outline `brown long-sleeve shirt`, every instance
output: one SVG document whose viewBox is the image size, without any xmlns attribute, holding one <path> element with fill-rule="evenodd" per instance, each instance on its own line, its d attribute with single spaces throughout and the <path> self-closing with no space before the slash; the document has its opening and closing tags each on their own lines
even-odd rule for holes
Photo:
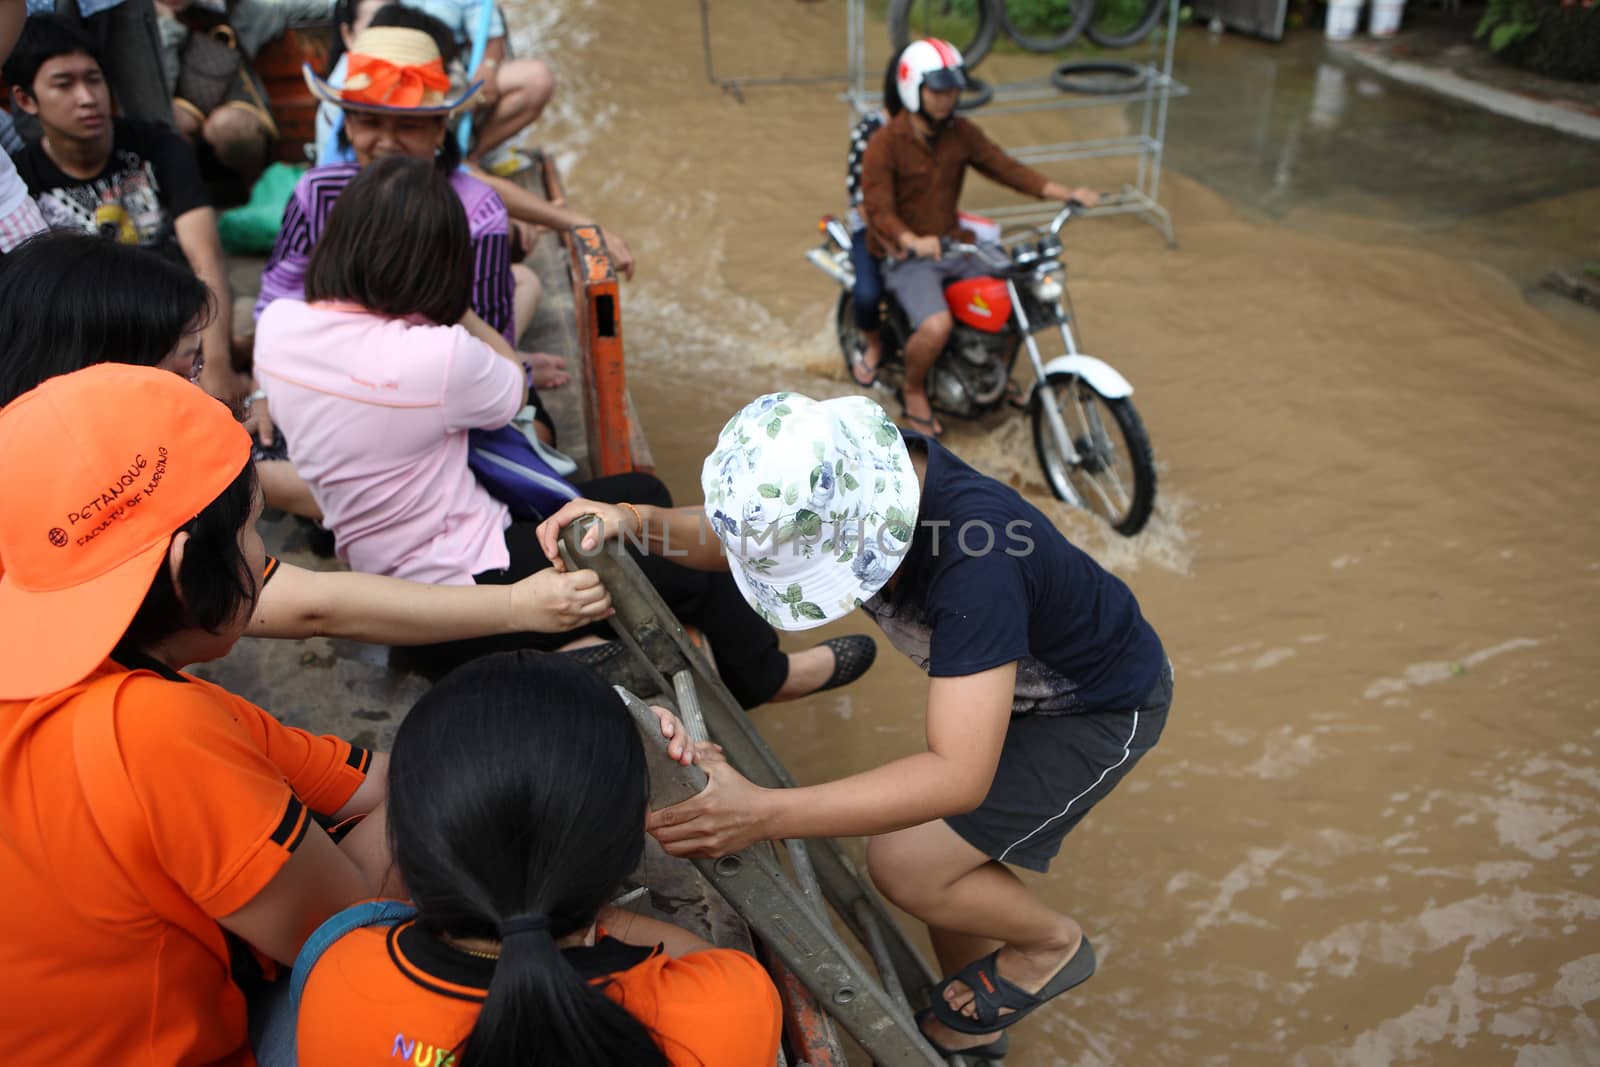
<svg viewBox="0 0 1600 1067">
<path fill-rule="evenodd" d="M 916 130 L 910 113 L 901 111 L 870 139 L 862 164 L 862 213 L 868 224 L 869 250 L 879 258 L 898 251 L 901 235 L 955 235 L 960 231 L 957 210 L 966 170 L 969 165 L 992 180 L 1032 196 L 1041 196 L 1048 181 L 1043 175 L 1011 158 L 973 123 L 958 116 L 928 144 Z"/>
</svg>

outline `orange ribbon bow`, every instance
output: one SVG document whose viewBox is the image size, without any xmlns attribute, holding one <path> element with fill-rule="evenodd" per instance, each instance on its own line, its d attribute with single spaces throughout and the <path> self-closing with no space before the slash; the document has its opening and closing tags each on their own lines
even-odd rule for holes
<svg viewBox="0 0 1600 1067">
<path fill-rule="evenodd" d="M 417 107 L 422 103 L 426 89 L 431 89 L 446 95 L 452 85 L 440 59 L 435 59 L 427 63 L 399 65 L 375 56 L 351 54 L 349 58 L 346 86 L 341 92 L 341 98 L 352 102 L 403 108 Z M 349 84 L 363 74 L 367 76 L 367 85 L 358 89 L 348 88 Z"/>
</svg>

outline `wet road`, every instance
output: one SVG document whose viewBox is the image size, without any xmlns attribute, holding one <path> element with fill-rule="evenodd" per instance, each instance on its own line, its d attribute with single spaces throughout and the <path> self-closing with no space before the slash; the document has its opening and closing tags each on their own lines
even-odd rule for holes
<svg viewBox="0 0 1600 1067">
<path fill-rule="evenodd" d="M 1158 515 L 1146 535 L 1128 543 L 1081 515 L 1054 511 L 1063 529 L 1130 582 L 1168 646 L 1179 674 L 1174 715 L 1160 747 L 1073 836 L 1039 892 L 1083 921 L 1103 955 L 1100 976 L 1017 1031 L 1015 1063 L 1600 1063 L 1600 784 L 1594 639 L 1600 628 L 1600 542 L 1596 541 L 1600 334 L 1592 314 L 1523 293 L 1534 278 L 1600 248 L 1600 148 L 1455 107 L 1344 66 L 1306 33 L 1284 48 L 1186 31 L 1177 72 L 1197 90 L 1173 109 L 1166 193 L 1182 246 L 1174 253 L 1136 219 L 1087 220 L 1070 231 L 1070 281 L 1087 346 L 1133 380 L 1162 472 Z M 827 321 L 835 291 L 801 260 L 820 212 L 841 210 L 846 111 L 824 88 L 752 90 L 742 104 L 705 83 L 695 4 L 610 0 L 532 11 L 524 38 L 554 58 L 563 86 L 540 135 L 568 164 L 570 198 L 628 236 L 642 266 L 623 298 L 631 380 L 663 474 L 683 498 L 696 498 L 699 462 L 727 414 L 756 393 L 780 386 L 833 396 L 848 391 Z M 760 712 L 764 731 L 802 781 L 846 774 L 919 747 L 924 678 L 892 657 L 849 692 Z M 822 73 L 843 68 L 842 4 L 713 5 L 722 74 Z M 1024 424 L 955 428 L 948 443 L 972 462 L 1043 498 Z M 1113 110 L 997 118 L 985 127 L 1010 144 L 1120 134 L 1125 116 Z M 1100 162 L 1051 174 L 1108 188 L 1126 179 L 1122 163 Z M 1034 60 L 1007 56 L 984 69 L 1001 78 L 1038 76 Z M 967 199 L 977 205 L 1009 201 L 975 178 Z"/>
</svg>

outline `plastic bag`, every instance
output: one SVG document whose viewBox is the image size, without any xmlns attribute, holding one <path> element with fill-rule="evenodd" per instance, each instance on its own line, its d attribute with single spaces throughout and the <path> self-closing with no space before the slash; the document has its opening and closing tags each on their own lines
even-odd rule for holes
<svg viewBox="0 0 1600 1067">
<path fill-rule="evenodd" d="M 265 170 L 252 188 L 248 202 L 221 215 L 218 226 L 224 248 L 228 253 L 237 255 L 266 254 L 272 250 L 282 223 L 284 211 L 299 178 L 309 168 L 282 163 L 274 163 Z"/>
</svg>

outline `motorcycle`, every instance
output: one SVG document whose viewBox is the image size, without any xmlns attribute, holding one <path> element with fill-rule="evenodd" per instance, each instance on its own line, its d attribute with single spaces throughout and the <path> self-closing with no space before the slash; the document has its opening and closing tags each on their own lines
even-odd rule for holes
<svg viewBox="0 0 1600 1067">
<path fill-rule="evenodd" d="M 974 255 L 988 271 L 985 275 L 953 282 L 944 291 L 955 324 L 949 340 L 927 375 L 927 391 L 934 408 L 943 415 L 975 419 L 1011 404 L 1030 414 L 1036 452 L 1048 486 L 1057 499 L 1100 515 L 1120 533 L 1132 537 L 1145 526 L 1154 505 L 1156 477 L 1149 437 L 1131 399 L 1134 387 L 1108 363 L 1080 352 L 1073 333 L 1070 300 L 1065 290 L 1060 230 L 1083 206 L 1070 201 L 1047 226 L 1001 248 L 944 240 L 941 253 Z M 846 367 L 853 371 L 865 347 L 855 323 L 850 231 L 831 214 L 820 221 L 823 243 L 807 253 L 808 260 L 842 287 L 836 310 L 836 332 Z M 905 313 L 886 292 L 880 330 L 883 348 L 877 383 L 898 390 L 905 378 L 904 343 L 913 331 Z M 1021 349 L 1026 349 L 1035 380 L 1026 394 L 1018 394 L 1011 375 Z M 1060 331 L 1066 353 L 1046 362 L 1035 338 L 1054 327 Z"/>
</svg>

